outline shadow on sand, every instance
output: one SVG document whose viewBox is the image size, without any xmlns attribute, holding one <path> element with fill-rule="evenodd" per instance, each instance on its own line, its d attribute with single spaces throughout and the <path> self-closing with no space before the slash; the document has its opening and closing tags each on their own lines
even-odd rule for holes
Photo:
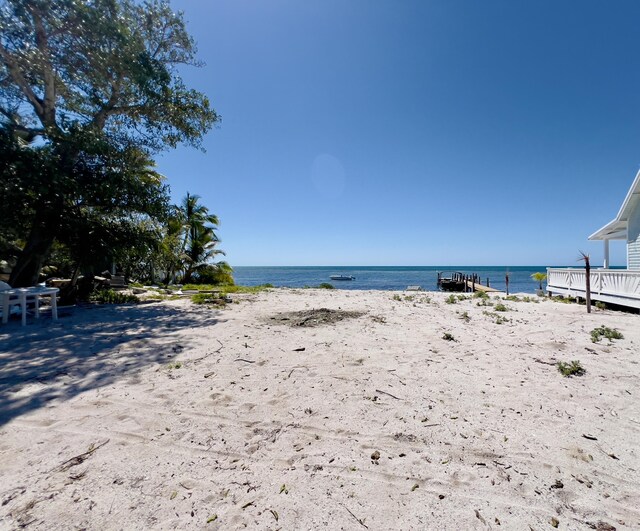
<svg viewBox="0 0 640 531">
<path fill-rule="evenodd" d="M 218 322 L 219 311 L 183 308 L 165 304 L 142 304 L 144 305 L 102 306 L 75 309 L 74 313 L 57 321 L 45 318 L 38 321 L 30 321 L 26 327 L 21 327 L 19 321 L 0 326 L 0 426 L 19 416 L 47 405 L 53 401 L 69 399 L 83 392 L 108 385 L 123 378 L 136 378 L 139 371 L 152 364 L 167 363 L 189 345 L 180 334 L 181 329 L 212 326 Z"/>
</svg>

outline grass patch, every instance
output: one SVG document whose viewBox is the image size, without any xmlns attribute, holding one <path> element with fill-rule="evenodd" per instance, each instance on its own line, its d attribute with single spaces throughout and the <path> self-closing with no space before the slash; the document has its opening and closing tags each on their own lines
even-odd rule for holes
<svg viewBox="0 0 640 531">
<path fill-rule="evenodd" d="M 443 340 L 450 341 L 456 341 L 454 336 L 450 333 L 449 332 L 445 332 L 442 337 Z"/>
<path fill-rule="evenodd" d="M 504 312 L 510 311 L 510 308 L 509 308 L 505 305 L 501 303 L 499 303 L 494 306 L 495 311 Z"/>
<path fill-rule="evenodd" d="M 593 329 L 590 333 L 592 342 L 596 343 L 600 341 L 603 337 L 611 341 L 614 339 L 623 339 L 624 337 L 617 329 L 613 329 L 603 326 Z"/>
<path fill-rule="evenodd" d="M 109 290 L 98 290 L 91 295 L 91 299 L 92 301 L 104 304 L 116 304 L 139 303 L 140 299 L 134 295 L 107 289 Z"/>
<path fill-rule="evenodd" d="M 489 299 L 489 295 L 485 292 L 481 291 L 476 291 L 473 296 L 473 298 L 484 299 L 484 300 Z"/>
<path fill-rule="evenodd" d="M 562 362 L 558 362 L 557 365 L 558 371 L 565 377 L 580 376 L 585 375 L 586 371 L 578 360 L 574 360 L 569 363 Z"/>
<path fill-rule="evenodd" d="M 560 295 L 556 295 L 556 296 L 551 297 L 551 300 L 555 302 L 565 303 L 566 304 L 571 304 L 575 302 L 574 298 L 569 297 L 565 297 Z"/>
<path fill-rule="evenodd" d="M 595 304 L 596 308 L 600 310 L 606 310 L 607 307 L 606 303 L 605 303 L 601 301 L 596 301 Z"/>
<path fill-rule="evenodd" d="M 466 310 L 461 315 L 460 317 L 463 321 L 468 322 L 472 319 L 471 318 Z"/>
<path fill-rule="evenodd" d="M 317 287 L 320 289 L 337 289 L 333 285 L 329 283 L 323 282 Z"/>
<path fill-rule="evenodd" d="M 198 293 L 191 296 L 191 301 L 195 304 L 222 305 L 224 305 L 225 301 L 224 296 L 219 293 Z"/>
<path fill-rule="evenodd" d="M 445 299 L 445 303 L 450 304 L 456 304 L 458 301 L 457 297 L 455 295 L 451 294 L 450 296 Z"/>
</svg>

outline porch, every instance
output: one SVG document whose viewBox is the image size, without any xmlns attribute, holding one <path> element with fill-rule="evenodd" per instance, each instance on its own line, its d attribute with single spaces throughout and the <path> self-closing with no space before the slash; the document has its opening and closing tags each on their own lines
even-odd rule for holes
<svg viewBox="0 0 640 531">
<path fill-rule="evenodd" d="M 640 309 L 640 270 L 610 269 L 592 269 L 590 273 L 591 293 L 592 300 Z M 547 291 L 553 295 L 586 298 L 586 273 L 584 268 L 547 268 Z"/>
</svg>

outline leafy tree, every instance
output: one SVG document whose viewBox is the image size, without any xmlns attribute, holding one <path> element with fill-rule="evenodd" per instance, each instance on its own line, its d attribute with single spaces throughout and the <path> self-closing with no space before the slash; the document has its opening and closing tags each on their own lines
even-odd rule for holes
<svg viewBox="0 0 640 531">
<path fill-rule="evenodd" d="M 1 188 L 11 187 L 11 176 L 28 169 L 22 192 L 26 200 L 23 214 L 29 227 L 19 227 L 26 240 L 9 282 L 17 286 L 34 284 L 55 240 L 60 238 L 80 213 L 86 236 L 118 232 L 127 237 L 140 225 L 135 218 L 140 214 L 134 195 L 117 193 L 123 179 L 132 185 L 137 178 L 143 196 L 161 199 L 162 190 L 153 174 L 143 170 L 155 152 L 182 143 L 199 146 L 201 138 L 219 118 L 204 95 L 185 86 L 177 70 L 182 65 L 197 65 L 194 42 L 186 31 L 182 14 L 173 13 L 166 0 L 0 0 L 0 128 L 3 132 L 4 150 L 17 154 L 19 149 L 26 151 L 10 160 L 0 172 Z M 101 208 L 113 203 L 113 198 L 119 198 L 106 223 Z M 123 159 L 135 162 L 133 170 L 124 177 Z M 84 240 L 79 230 L 75 245 Z"/>
</svg>

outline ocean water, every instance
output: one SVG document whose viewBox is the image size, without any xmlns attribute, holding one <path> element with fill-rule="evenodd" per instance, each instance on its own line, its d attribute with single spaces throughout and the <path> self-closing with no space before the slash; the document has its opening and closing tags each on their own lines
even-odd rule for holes
<svg viewBox="0 0 640 531">
<path fill-rule="evenodd" d="M 514 293 L 519 292 L 534 293 L 539 284 L 531 279 L 531 275 L 536 272 L 546 272 L 546 266 L 348 266 L 332 266 L 250 267 L 234 267 L 234 278 L 238 285 L 253 286 L 269 283 L 277 287 L 312 287 L 327 282 L 340 289 L 357 290 L 404 290 L 410 285 L 418 285 L 428 291 L 437 291 L 437 272 L 442 271 L 457 271 L 467 274 L 478 274 L 485 285 L 488 277 L 491 286 L 505 291 L 505 276 L 509 273 L 509 292 Z M 351 275 L 356 277 L 354 281 L 331 281 L 330 275 Z"/>
</svg>

